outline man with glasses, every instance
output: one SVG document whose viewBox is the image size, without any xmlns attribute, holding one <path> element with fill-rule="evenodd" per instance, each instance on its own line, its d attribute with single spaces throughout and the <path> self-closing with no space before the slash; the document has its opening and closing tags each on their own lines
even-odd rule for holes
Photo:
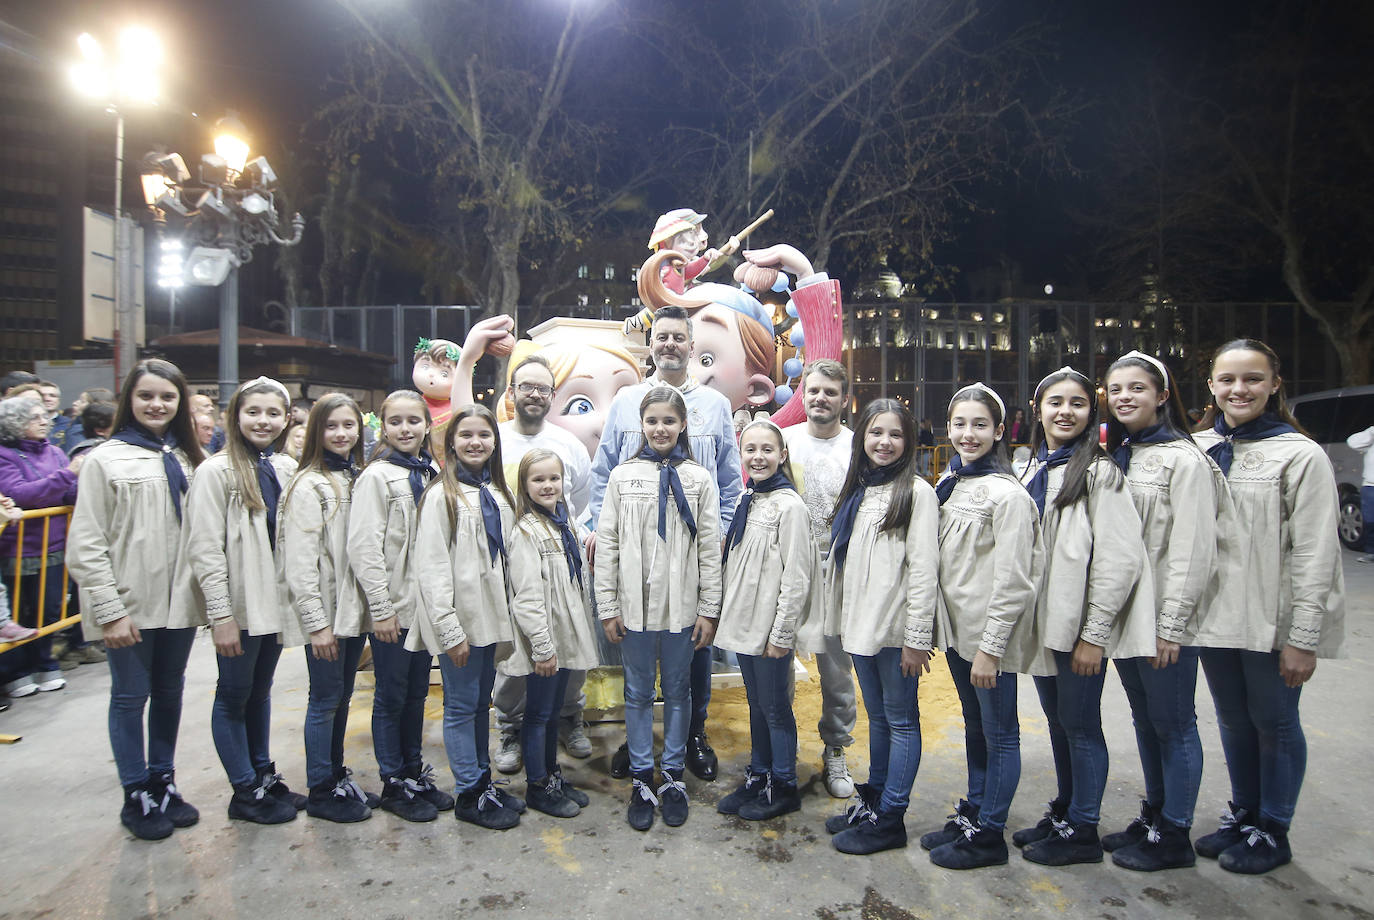
<svg viewBox="0 0 1374 920">
<path fill-rule="evenodd" d="M 504 471 L 512 492 L 518 491 L 517 471 L 521 460 L 528 451 L 538 448 L 551 450 L 561 458 L 564 467 L 565 500 L 572 520 L 585 519 L 590 489 L 590 461 L 586 449 L 577 437 L 559 426 L 546 423 L 554 388 L 554 374 L 546 360 L 538 355 L 532 355 L 520 363 L 511 375 L 510 384 L 514 418 L 498 425 Z M 522 764 L 520 737 L 525 701 L 525 677 L 510 677 L 498 671 L 493 690 L 493 702 L 500 731 L 500 743 L 492 762 L 501 773 L 510 774 L 520 771 Z M 585 671 L 572 670 L 559 722 L 560 738 L 570 756 L 580 759 L 588 758 L 592 751 L 583 720 Z"/>
</svg>

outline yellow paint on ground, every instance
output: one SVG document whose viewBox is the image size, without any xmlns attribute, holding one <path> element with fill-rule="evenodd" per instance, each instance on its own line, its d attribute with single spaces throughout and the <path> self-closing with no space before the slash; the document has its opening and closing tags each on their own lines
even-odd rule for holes
<svg viewBox="0 0 1374 920">
<path fill-rule="evenodd" d="M 572 837 L 562 828 L 554 826 L 541 832 L 540 837 L 550 858 L 562 869 L 571 874 L 581 874 L 581 863 L 567 851 L 567 843 Z"/>
<path fill-rule="evenodd" d="M 1064 912 L 1070 907 L 1069 899 L 1063 895 L 1061 887 L 1047 878 L 1039 878 L 1032 881 L 1030 888 L 1033 894 L 1049 894 L 1054 896 L 1054 906 L 1057 911 Z"/>
<path fill-rule="evenodd" d="M 778 831 L 774 829 L 764 829 L 761 833 L 762 838 L 768 840 L 774 840 L 778 839 L 780 835 Z"/>
</svg>

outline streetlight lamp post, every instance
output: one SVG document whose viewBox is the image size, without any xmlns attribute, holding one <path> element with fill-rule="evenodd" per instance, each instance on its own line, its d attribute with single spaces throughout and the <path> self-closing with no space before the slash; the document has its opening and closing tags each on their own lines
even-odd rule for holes
<svg viewBox="0 0 1374 920">
<path fill-rule="evenodd" d="M 273 192 L 278 178 L 263 155 L 248 161 L 250 147 L 243 124 L 232 113 L 216 124 L 215 153 L 202 155 L 196 183 L 179 155 L 150 153 L 144 158 L 143 181 L 145 199 L 159 224 L 165 223 L 168 211 L 180 216 L 190 248 L 184 262 L 180 278 L 191 285 L 219 287 L 219 402 L 223 408 L 238 383 L 238 268 L 252 260 L 254 247 L 269 242 L 292 247 L 301 241 L 305 220 L 298 212 L 293 216 L 291 237 L 282 237 Z M 169 278 L 167 286 L 175 286 L 175 281 Z"/>
<path fill-rule="evenodd" d="M 158 94 L 157 67 L 161 59 L 161 45 L 152 32 L 140 27 L 129 27 L 119 35 L 119 62 L 107 64 L 102 46 L 90 33 L 83 33 L 76 38 L 82 59 L 71 68 L 71 77 L 78 91 L 91 98 L 104 101 L 116 120 L 115 168 L 114 182 L 112 290 L 113 311 L 112 334 L 116 386 L 136 360 L 138 331 L 135 314 L 136 295 L 130 257 L 132 244 L 122 207 L 125 128 L 122 106 L 130 103 L 154 105 Z"/>
</svg>

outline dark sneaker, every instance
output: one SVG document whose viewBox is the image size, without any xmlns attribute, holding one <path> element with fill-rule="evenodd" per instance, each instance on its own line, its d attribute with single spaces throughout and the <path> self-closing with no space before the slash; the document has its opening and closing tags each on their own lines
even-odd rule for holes
<svg viewBox="0 0 1374 920">
<path fill-rule="evenodd" d="M 1101 844 L 1103 849 L 1108 852 L 1137 844 L 1146 838 L 1148 831 L 1154 826 L 1157 819 L 1157 809 L 1145 800 L 1141 800 L 1141 812 L 1123 831 L 1109 834 L 1101 838 Z"/>
<path fill-rule="evenodd" d="M 451 810 L 454 806 L 454 797 L 439 788 L 434 781 L 434 774 L 433 767 L 427 763 L 421 767 L 417 767 L 407 771 L 407 778 L 414 783 L 413 787 L 419 796 L 429 802 L 440 812 Z"/>
<path fill-rule="evenodd" d="M 1222 852 L 1246 839 L 1246 835 L 1241 829 L 1251 815 L 1251 810 L 1236 806 L 1234 802 L 1228 802 L 1228 810 L 1221 815 L 1219 830 L 1198 839 L 1194 844 L 1196 855 L 1214 859 L 1219 857 Z"/>
<path fill-rule="evenodd" d="M 630 775 L 630 760 L 627 744 L 621 744 L 612 756 L 610 764 L 610 776 L 617 779 L 624 778 Z"/>
<path fill-rule="evenodd" d="M 291 802 L 274 796 L 265 784 L 235 786 L 228 808 L 228 818 L 262 824 L 280 824 L 293 820 L 298 812 Z"/>
<path fill-rule="evenodd" d="M 168 816 L 161 810 L 146 786 L 130 786 L 125 789 L 125 798 L 120 817 L 121 822 L 135 837 L 145 840 L 159 840 L 167 838 L 173 833 L 174 825 Z"/>
<path fill-rule="evenodd" d="M 589 806 L 590 800 L 586 793 L 576 787 L 562 775 L 561 766 L 555 766 L 553 774 L 559 778 L 562 784 L 562 788 L 565 795 L 577 804 L 581 809 Z"/>
<path fill-rule="evenodd" d="M 1112 860 L 1118 866 L 1137 871 L 1151 872 L 1165 869 L 1190 867 L 1196 864 L 1196 856 L 1189 838 L 1189 828 L 1173 824 L 1157 817 L 1155 825 L 1148 828 L 1145 837 L 1136 843 L 1112 851 Z"/>
<path fill-rule="evenodd" d="M 1076 825 L 1066 821 L 1056 826 L 1054 834 L 1024 848 L 1021 853 L 1025 859 L 1042 865 L 1058 867 L 1077 864 L 1100 863 L 1104 859 L 1096 825 L 1082 824 Z"/>
<path fill-rule="evenodd" d="M 1009 853 L 1003 830 L 980 826 L 969 827 L 954 840 L 933 849 L 930 854 L 931 862 L 943 868 L 955 870 L 965 870 L 990 866 L 1005 865 L 1008 861 Z"/>
<path fill-rule="evenodd" d="M 686 786 L 682 781 L 682 770 L 666 771 L 662 774 L 663 780 L 657 791 L 662 816 L 666 825 L 673 827 L 681 826 L 687 819 L 689 808 Z"/>
<path fill-rule="evenodd" d="M 580 806 L 565 794 L 561 775 L 551 774 L 542 781 L 527 782 L 525 799 L 529 807 L 554 817 L 563 818 L 572 818 L 580 813 Z"/>
<path fill-rule="evenodd" d="M 266 788 L 267 795 L 291 805 L 297 812 L 305 809 L 307 796 L 291 791 L 282 777 L 275 769 L 275 763 L 269 763 L 266 767 L 258 771 L 258 786 Z"/>
<path fill-rule="evenodd" d="M 1255 875 L 1267 873 L 1273 869 L 1291 862 L 1292 856 L 1287 830 L 1268 820 L 1262 819 L 1259 826 L 1246 825 L 1240 829 L 1245 835 L 1243 840 L 1224 851 L 1217 859 L 1222 869 L 1238 874 Z"/>
<path fill-rule="evenodd" d="M 372 813 L 365 801 L 361 800 L 345 787 L 343 780 L 332 784 L 326 783 L 311 788 L 309 794 L 305 811 L 310 816 L 338 823 L 354 823 L 369 819 Z"/>
<path fill-rule="evenodd" d="M 457 819 L 488 829 L 505 830 L 516 826 L 520 820 L 520 814 L 514 810 L 503 805 L 496 791 L 496 787 L 489 781 L 459 795 L 455 803 L 455 815 Z"/>
<path fill-rule="evenodd" d="M 184 801 L 174 783 L 174 774 L 170 772 L 150 777 L 148 789 L 160 808 L 176 828 L 183 828 L 195 825 L 199 819 L 199 812 L 195 807 Z M 93 644 L 85 648 L 94 648 Z"/>
<path fill-rule="evenodd" d="M 904 812 L 891 811 L 882 813 L 869 812 L 868 816 L 832 837 L 833 846 L 841 852 L 853 855 L 866 855 L 890 849 L 906 847 L 908 840 L 904 824 Z"/>
<path fill-rule="evenodd" d="M 860 783 L 855 786 L 855 796 L 843 814 L 832 816 L 825 821 L 825 830 L 832 835 L 837 834 L 871 815 L 881 796 L 881 791 L 867 783 Z"/>
<path fill-rule="evenodd" d="M 764 773 L 755 773 L 747 769 L 745 779 L 738 787 L 720 800 L 717 806 L 718 813 L 729 815 L 738 814 L 742 805 L 757 798 L 766 783 L 768 774 Z"/>
<path fill-rule="evenodd" d="M 800 810 L 801 804 L 799 792 L 796 783 L 775 782 L 770 775 L 763 788 L 754 800 L 744 802 L 739 809 L 739 817 L 745 820 L 756 821 L 768 820 Z"/>
<path fill-rule="evenodd" d="M 648 831 L 654 823 L 655 809 L 659 802 L 652 788 L 652 772 L 646 772 L 635 776 L 632 782 L 632 789 L 627 811 L 627 819 L 632 828 L 641 831 Z"/>
<path fill-rule="evenodd" d="M 927 851 L 932 851 L 941 846 L 955 841 L 964 836 L 966 831 L 976 830 L 980 809 L 962 798 L 957 804 L 955 811 L 941 830 L 926 833 L 920 839 L 920 846 Z"/>
<path fill-rule="evenodd" d="M 712 781 L 717 777 L 718 759 L 704 732 L 692 736 L 688 739 L 686 757 L 686 765 L 696 777 L 704 781 Z"/>
<path fill-rule="evenodd" d="M 1056 825 L 1066 821 L 1068 803 L 1057 800 L 1049 802 L 1048 809 L 1037 824 L 1032 827 L 1015 831 L 1012 837 L 1012 844 L 1019 848 L 1038 842 L 1045 839 L 1054 833 Z"/>
<path fill-rule="evenodd" d="M 432 821 L 437 818 L 438 810 L 433 804 L 421 796 L 419 783 L 409 778 L 400 776 L 391 776 L 386 779 L 380 799 L 380 808 L 398 816 L 405 820 L 418 823 Z"/>
</svg>

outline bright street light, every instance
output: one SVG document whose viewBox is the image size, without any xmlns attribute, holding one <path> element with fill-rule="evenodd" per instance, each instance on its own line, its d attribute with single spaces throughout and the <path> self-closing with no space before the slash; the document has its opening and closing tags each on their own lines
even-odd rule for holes
<svg viewBox="0 0 1374 920">
<path fill-rule="evenodd" d="M 217 122 L 215 128 L 214 146 L 216 154 L 223 158 L 233 176 L 241 175 L 248 160 L 249 146 L 247 129 L 232 111 Z"/>
</svg>

